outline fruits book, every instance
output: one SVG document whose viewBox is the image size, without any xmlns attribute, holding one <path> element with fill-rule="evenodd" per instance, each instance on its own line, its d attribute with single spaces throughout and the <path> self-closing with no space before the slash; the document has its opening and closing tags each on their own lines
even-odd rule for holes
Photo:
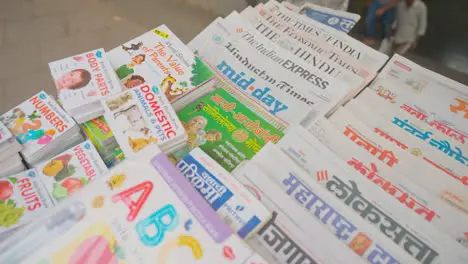
<svg viewBox="0 0 468 264">
<path fill-rule="evenodd" d="M 53 204 L 46 190 L 41 182 L 35 169 L 31 169 L 26 171 L 6 177 L 0 179 L 0 234 L 34 220 L 48 208 L 52 207 Z"/>
<path fill-rule="evenodd" d="M 221 89 L 217 90 L 207 95 L 192 103 L 179 112 L 178 115 L 185 127 L 188 137 L 187 148 L 173 154 L 174 158 L 178 160 L 188 153 L 191 148 L 199 147 L 225 169 L 229 172 L 231 171 L 244 160 L 252 158 L 266 143 L 271 142 L 277 143 L 283 135 L 283 133 L 268 123 L 241 103 L 225 90 Z"/>
<path fill-rule="evenodd" d="M 41 150 L 47 145 L 52 143 L 76 125 L 75 121 L 48 95 L 43 90 L 1 116 L 0 121 L 4 123 L 16 137 L 19 142 L 23 145 L 24 149 L 21 153 L 25 156 L 30 156 Z"/>
<path fill-rule="evenodd" d="M 0 253 L 0 263 L 164 263 L 168 264 L 183 263 L 225 263 L 242 264 L 252 255 L 251 251 L 224 223 L 204 200 L 182 176 L 175 178 L 170 176 L 180 173 L 154 144 L 114 168 L 104 177 L 97 180 L 66 201 L 58 205 L 52 213 L 35 225 L 31 225 L 15 234 L 10 241 L 19 240 L 18 244 L 10 245 Z M 26 254 L 24 248 L 34 252 Z M 34 243 L 42 240 L 48 243 Z"/>
<path fill-rule="evenodd" d="M 47 160 L 42 162 L 36 166 L 41 180 L 44 184 L 54 202 L 57 203 L 67 198 L 73 193 L 80 189 L 94 179 L 94 178 L 99 177 L 107 171 L 107 168 L 103 161 L 91 142 L 88 140 L 73 147 L 68 150 L 57 155 Z"/>
<path fill-rule="evenodd" d="M 178 102 L 185 97 L 196 91 L 198 86 L 212 78 L 213 74 L 209 68 L 198 58 L 193 53 L 167 26 L 162 25 L 114 49 L 109 52 L 109 58 L 120 80 L 126 88 L 132 88 L 144 83 L 157 85 L 162 91 L 177 110 L 181 109 L 184 105 Z"/>
<path fill-rule="evenodd" d="M 102 101 L 106 111 L 104 116 L 108 123 L 126 157 L 129 157 L 139 151 L 152 144 L 157 144 L 164 152 L 175 147 L 186 140 L 186 134 L 183 127 L 169 101 L 159 88 L 155 85 L 144 84 L 125 91 Z"/>
<path fill-rule="evenodd" d="M 94 50 L 49 63 L 50 71 L 56 86 L 58 97 L 66 110 L 73 116 L 81 121 L 86 121 L 92 119 L 87 116 L 82 118 L 84 112 L 91 113 L 92 118 L 96 117 L 102 114 L 102 109 L 99 101 L 109 95 L 114 94 L 122 90 L 121 85 L 115 74 L 104 50 L 102 48 Z"/>
<path fill-rule="evenodd" d="M 260 229 L 261 226 L 268 221 L 271 216 L 271 212 L 265 207 L 241 184 L 229 173 L 199 148 L 195 148 L 191 152 L 178 162 L 177 167 L 183 175 L 204 198 L 233 231 L 237 233 L 242 239 L 246 239 Z"/>
</svg>

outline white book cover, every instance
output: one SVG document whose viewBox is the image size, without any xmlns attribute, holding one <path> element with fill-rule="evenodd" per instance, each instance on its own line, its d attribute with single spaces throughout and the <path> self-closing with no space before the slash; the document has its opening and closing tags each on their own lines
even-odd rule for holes
<svg viewBox="0 0 468 264">
<path fill-rule="evenodd" d="M 84 107 L 91 104 L 96 103 L 100 106 L 99 101 L 107 96 L 120 92 L 122 88 L 114 72 L 104 49 L 100 48 L 49 63 L 49 67 L 57 90 L 58 97 L 65 109 L 74 115 L 78 114 L 77 108 Z"/>
<path fill-rule="evenodd" d="M 284 32 L 268 22 L 255 8 L 248 7 L 242 11 L 240 15 L 252 25 L 256 30 L 259 33 L 282 48 L 288 50 L 297 57 L 318 68 L 329 75 L 338 77 L 343 72 L 348 72 L 352 74 L 357 75 L 365 79 L 367 85 L 372 80 L 375 74 L 375 70 L 368 69 L 362 65 L 359 61 L 341 50 L 329 44 L 325 40 L 318 38 L 314 38 L 309 35 L 296 31 L 290 31 Z M 230 20 L 233 15 L 228 15 L 225 20 Z"/>
<path fill-rule="evenodd" d="M 183 263 L 230 263 L 241 264 L 251 256 L 252 252 L 242 240 L 232 233 L 229 229 L 204 200 L 192 187 L 169 161 L 166 155 L 160 152 L 154 145 L 115 167 L 104 177 L 94 182 L 66 201 L 62 203 L 36 226 L 32 225 L 16 234 L 21 240 L 0 253 L 0 262 L 5 263 L 162 263 L 168 264 Z M 37 249 L 33 253 L 27 254 L 33 249 Z M 35 241 L 43 241 L 39 245 Z"/>
<path fill-rule="evenodd" d="M 0 234 L 21 226 L 35 220 L 49 208 L 53 207 L 53 204 L 35 169 L 32 169 L 0 179 L 0 211 L 1 215 L 0 228 Z"/>
<path fill-rule="evenodd" d="M 168 148 L 186 140 L 186 133 L 171 104 L 161 89 L 154 85 L 144 84 L 105 99 L 102 102 L 106 111 L 104 116 L 114 134 L 115 137 L 126 157 L 130 157 L 139 151 L 152 144 L 156 144 L 162 148 L 166 147 Z"/>
<path fill-rule="evenodd" d="M 287 51 L 276 45 L 272 45 L 270 40 L 259 32 L 238 13 L 234 11 L 221 22 L 216 24 L 216 29 L 226 33 L 231 36 L 233 41 L 248 44 L 242 46 L 248 46 L 252 48 L 266 60 L 274 63 L 282 67 L 285 71 L 293 73 L 299 79 L 309 81 L 310 75 L 315 75 L 328 83 L 327 87 L 319 87 L 337 98 L 347 98 L 359 91 L 364 87 L 365 81 L 363 78 L 355 74 L 337 69 L 337 65 L 330 65 L 323 60 L 322 56 L 317 56 L 318 61 L 311 61 L 307 62 L 300 59 L 295 55 Z M 312 87 L 317 87 L 313 82 Z M 214 26 L 214 21 L 211 26 Z"/>
<path fill-rule="evenodd" d="M 374 90 L 381 89 L 381 94 L 386 93 L 389 101 L 400 106 L 406 104 L 422 112 L 427 116 L 424 119 L 428 122 L 436 121 L 441 124 L 452 128 L 463 134 L 465 138 L 468 137 L 468 126 L 466 121 L 468 118 L 468 87 L 427 69 L 399 55 L 394 55 L 384 68 L 382 72 L 379 76 L 392 82 L 385 85 L 373 83 Z M 442 132 L 451 133 L 446 129 L 441 129 Z"/>
<path fill-rule="evenodd" d="M 244 264 L 267 264 L 269 263 L 265 261 L 259 254 L 255 253 L 249 258 L 249 259 L 244 262 Z"/>
<path fill-rule="evenodd" d="M 298 13 L 306 16 L 309 18 L 340 31 L 347 33 L 351 32 L 350 31 L 360 19 L 361 17 L 359 14 L 338 10 L 333 9 L 310 3 L 305 3 L 299 8 Z"/>
<path fill-rule="evenodd" d="M 463 232 L 456 234 L 453 238 L 449 236 L 455 231 L 449 218 L 432 217 L 429 221 L 423 217 L 429 216 L 429 209 L 411 199 L 408 195 L 401 195 L 398 199 L 394 199 L 390 196 L 382 192 L 380 188 L 351 168 L 340 158 L 301 127 L 293 127 L 288 133 L 276 146 L 284 152 L 310 176 L 303 179 L 304 182 L 315 181 L 321 185 L 329 192 L 335 195 L 339 200 L 372 225 L 378 226 L 381 232 L 404 250 L 409 251 L 404 248 L 401 238 L 408 237 L 422 241 L 427 247 L 436 252 L 441 258 L 466 255 L 466 249 L 457 243 L 456 238 L 464 236 Z M 269 162 L 264 158 L 275 159 L 276 151 L 270 151 L 263 156 L 263 162 Z M 388 226 L 392 226 L 392 232 L 388 232 Z M 417 252 L 407 252 L 414 256 Z M 413 208 L 408 208 L 411 203 Z"/>
<path fill-rule="evenodd" d="M 205 199 L 230 228 L 239 235 L 239 237 L 245 240 L 261 228 L 271 217 L 271 212 L 266 208 L 241 184 L 228 172 L 215 161 L 199 148 L 195 148 L 178 162 L 176 166 L 182 174 Z"/>
<path fill-rule="evenodd" d="M 0 160 L 0 178 L 21 172 L 27 169 L 24 164 L 21 157 L 18 153 L 14 153 L 16 154 L 10 155 L 6 159 Z"/>
<path fill-rule="evenodd" d="M 449 137 L 414 116 L 418 111 L 405 104 L 402 109 L 394 105 L 385 103 L 381 98 L 374 94 L 371 90 L 367 89 L 357 98 L 349 102 L 345 107 L 355 116 L 366 124 L 377 134 L 388 141 L 394 143 L 395 147 L 404 150 L 425 161 L 431 166 L 436 168 L 446 176 L 455 179 L 461 185 L 468 186 L 468 181 L 467 169 L 468 163 L 468 146 L 462 144 L 454 139 Z"/>
<path fill-rule="evenodd" d="M 22 144 L 24 148 L 21 152 L 23 155 L 28 157 L 43 149 L 44 147 L 58 139 L 62 135 L 76 126 L 75 121 L 48 95 L 43 90 L 1 116 L 0 117 L 0 122 L 3 122 L 15 136 L 18 141 Z"/>
<path fill-rule="evenodd" d="M 167 26 L 162 25 L 112 50 L 108 54 L 109 58 L 116 72 L 118 77 L 126 88 L 132 88 L 144 83 L 157 85 L 171 102 L 178 110 L 184 106 L 177 102 L 196 91 L 198 87 L 214 76 L 210 69 L 198 58 L 193 53 Z"/>
<path fill-rule="evenodd" d="M 415 181 L 404 172 L 388 166 L 364 148 L 367 144 L 358 145 L 340 131 L 329 121 L 324 118 L 305 128 L 310 134 L 314 136 L 344 161 L 348 166 L 357 171 L 369 180 L 380 187 L 384 192 L 398 200 L 405 198 L 411 199 L 415 202 L 405 204 L 429 222 L 434 221 L 434 218 L 447 218 L 443 220 L 452 225 L 452 230 L 451 236 L 456 238 L 460 243 L 467 244 L 468 238 L 466 235 L 468 231 L 468 225 L 466 219 L 467 215 L 452 204 L 457 202 L 458 198 L 452 194 L 449 190 L 444 190 L 443 183 L 439 187 L 441 190 L 439 194 L 434 194 L 434 192 L 424 189 L 423 186 L 429 180 L 426 178 L 432 174 L 420 174 L 426 177 L 423 181 Z M 421 210 L 416 210 L 421 207 Z"/>
<path fill-rule="evenodd" d="M 298 14 L 288 10 L 275 1 L 270 1 L 262 7 L 258 7 L 258 11 L 268 21 L 277 28 L 286 33 L 292 31 L 298 31 L 307 34 L 311 34 L 320 38 L 331 45 L 336 47 L 359 61 L 367 68 L 374 72 L 376 72 L 387 62 L 388 56 L 379 52 L 342 32 L 313 20 L 306 17 L 300 16 Z"/>
<path fill-rule="evenodd" d="M 327 232 L 324 227 L 314 221 L 310 221 L 309 217 L 304 210 L 299 209 L 292 213 L 285 213 L 286 208 L 282 202 L 286 202 L 289 206 L 292 203 L 285 194 L 278 192 L 273 197 L 266 195 L 265 190 L 271 186 L 275 187 L 269 178 L 268 175 L 252 163 L 248 162 L 236 172 L 235 177 L 268 208 L 273 211 L 272 217 L 268 223 L 260 230 L 256 236 L 249 240 L 249 245 L 266 260 L 271 264 L 296 263 L 361 263 L 360 258 L 353 253 L 350 249 L 335 239 L 335 237 Z M 253 177 L 257 177 L 261 180 L 256 181 Z M 340 254 L 333 254 L 333 252 L 340 252 Z M 305 262 L 306 258 L 310 262 Z"/>
<path fill-rule="evenodd" d="M 359 216 L 354 215 L 349 209 L 338 203 L 337 199 L 325 191 L 314 181 L 306 183 L 303 180 L 307 175 L 283 153 L 279 152 L 282 156 L 281 163 L 271 159 L 267 165 L 261 162 L 256 162 L 257 155 L 251 162 L 264 173 L 262 174 L 248 174 L 249 180 L 262 187 L 262 192 L 281 208 L 283 212 L 292 218 L 306 220 L 308 224 L 298 223 L 301 229 L 306 230 L 312 226 L 322 227 L 326 234 L 319 237 L 329 236 L 336 242 L 353 254 L 361 260 L 356 262 L 375 263 L 376 259 L 381 258 L 390 263 L 394 262 L 401 263 L 412 263 L 412 258 L 377 231 L 377 228 L 368 224 Z M 274 145 L 269 143 L 261 152 L 265 153 L 273 151 Z M 432 252 L 426 252 L 425 258 L 430 260 L 436 257 Z M 327 244 L 327 247 L 332 248 L 336 248 Z M 318 242 L 323 244 L 326 240 Z"/>
<path fill-rule="evenodd" d="M 91 141 L 87 140 L 51 158 L 40 163 L 35 166 L 40 178 L 54 203 L 57 203 L 66 199 L 71 195 L 91 182 L 91 181 L 107 172 L 107 168 Z"/>
<path fill-rule="evenodd" d="M 2 144 L 7 142 L 8 141 L 12 138 L 13 138 L 13 134 L 9 130 L 1 121 L 0 124 L 0 147 L 2 147 Z"/>
<path fill-rule="evenodd" d="M 294 74 L 280 66 L 266 62 L 266 58 L 262 58 L 255 50 L 246 44 L 235 42 L 225 31 L 217 29 L 218 18 L 189 43 L 189 47 L 196 51 L 203 59 L 207 61 L 220 76 L 235 88 L 231 93 L 238 93 L 247 97 L 258 106 L 286 127 L 294 124 L 298 124 L 307 117 L 316 117 L 325 114 L 337 104 L 340 99 L 328 93 L 325 89 L 330 83 L 307 71 L 308 80 L 296 78 Z M 295 66 L 295 61 L 289 61 L 288 67 Z"/>
</svg>

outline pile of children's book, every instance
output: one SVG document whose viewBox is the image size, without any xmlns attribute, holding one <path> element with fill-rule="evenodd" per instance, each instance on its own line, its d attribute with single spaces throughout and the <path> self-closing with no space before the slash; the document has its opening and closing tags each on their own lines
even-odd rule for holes
<svg viewBox="0 0 468 264">
<path fill-rule="evenodd" d="M 58 101 L 42 91 L 0 116 L 0 263 L 237 263 L 241 264 L 366 263 L 468 263 L 468 148 L 464 146 L 468 137 L 468 94 L 466 86 L 430 71 L 398 55 L 389 58 L 346 34 L 359 19 L 358 15 L 309 4 L 300 6 L 270 1 L 215 20 L 186 45 L 166 26 L 162 25 L 109 51 L 97 49 L 48 64 L 57 88 Z"/>
</svg>

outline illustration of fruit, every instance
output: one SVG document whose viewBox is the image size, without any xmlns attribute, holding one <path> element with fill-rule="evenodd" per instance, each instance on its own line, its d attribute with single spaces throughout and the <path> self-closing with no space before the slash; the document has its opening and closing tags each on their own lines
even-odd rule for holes
<svg viewBox="0 0 468 264">
<path fill-rule="evenodd" d="M 18 224 L 24 213 L 24 207 L 16 208 L 16 204 L 13 200 L 9 200 L 7 201 L 0 201 L 0 226 L 7 228 L 13 225 Z"/>
<path fill-rule="evenodd" d="M 51 136 L 46 134 L 47 135 L 45 135 L 40 138 L 39 139 L 37 142 L 38 144 L 45 145 L 51 142 L 52 141 L 52 137 Z"/>
<path fill-rule="evenodd" d="M 71 165 L 68 165 L 63 168 L 56 174 L 55 179 L 58 183 L 59 182 L 75 174 L 76 170 L 76 167 L 70 164 Z M 59 160 L 58 162 L 60 162 Z"/>
<path fill-rule="evenodd" d="M 68 191 L 66 188 L 59 184 L 58 183 L 54 183 L 53 185 L 52 196 L 58 201 L 65 199 L 68 197 Z"/>
<path fill-rule="evenodd" d="M 8 181 L 4 180 L 1 180 L 0 183 L 0 200 L 6 201 L 6 200 L 10 199 L 10 198 L 13 194 L 13 188 L 12 184 Z"/>
<path fill-rule="evenodd" d="M 52 160 L 48 162 L 47 163 L 42 170 L 43 174 L 44 174 L 51 177 L 55 177 L 63 168 L 64 166 L 62 161 Z"/>
<path fill-rule="evenodd" d="M 112 246 L 106 238 L 101 236 L 94 236 L 87 239 L 79 245 L 73 254 L 68 261 L 69 264 L 81 264 L 96 263 L 117 264 L 118 262 L 119 255 L 123 255 L 122 249 L 116 245 Z"/>
</svg>

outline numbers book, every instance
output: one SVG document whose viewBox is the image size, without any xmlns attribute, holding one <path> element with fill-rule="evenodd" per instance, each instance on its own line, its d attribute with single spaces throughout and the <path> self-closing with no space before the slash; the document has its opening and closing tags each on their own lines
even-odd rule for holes
<svg viewBox="0 0 468 264">
<path fill-rule="evenodd" d="M 48 95 L 42 91 L 0 116 L 0 121 L 7 126 L 24 148 L 21 153 L 26 162 L 30 164 L 34 164 L 45 158 L 49 157 L 64 150 L 80 141 L 81 137 L 79 128 L 73 119 Z"/>
<path fill-rule="evenodd" d="M 252 254 L 251 250 L 230 230 L 206 202 L 183 177 L 171 177 L 180 174 L 161 151 L 154 145 L 139 152 L 114 168 L 104 177 L 95 181 L 75 195 L 57 206 L 54 210 L 35 225 L 31 225 L 15 234 L 11 241 L 20 238 L 18 243 L 1 246 L 0 263 L 6 263 L 164 263 L 168 264 L 185 263 L 224 263 L 243 264 Z"/>
<path fill-rule="evenodd" d="M 271 216 L 271 212 L 264 207 L 252 194 L 229 173 L 199 148 L 195 148 L 181 160 L 176 165 L 182 174 L 205 199 L 217 213 L 230 227 L 235 232 L 243 239 L 246 239 L 258 230 Z"/>
<path fill-rule="evenodd" d="M 43 185 L 37 172 L 34 168 L 26 171 L 6 177 L 0 179 L 0 234 L 28 223 L 36 219 L 48 208 L 53 207 L 53 203 L 50 199 L 46 189 Z"/>
<path fill-rule="evenodd" d="M 162 25 L 136 38 L 125 43 L 109 52 L 109 58 L 119 79 L 126 88 L 132 88 L 144 83 L 157 85 L 162 91 L 173 105 L 176 110 L 182 109 L 188 101 L 185 97 L 191 98 L 195 94 L 202 93 L 197 96 L 201 96 L 208 92 L 198 91 L 199 86 L 214 76 L 211 70 L 197 57 L 193 53 L 167 26 Z"/>
<path fill-rule="evenodd" d="M 129 157 L 139 151 L 152 144 L 157 144 L 162 151 L 168 153 L 176 150 L 184 145 L 187 137 L 184 129 L 168 99 L 161 89 L 155 85 L 143 84 L 106 99 L 102 102 L 106 111 L 104 116 L 116 138 L 125 156 Z"/>
<path fill-rule="evenodd" d="M 104 113 L 99 101 L 109 95 L 120 92 L 122 88 L 112 68 L 104 49 L 100 48 L 80 54 L 49 63 L 49 67 L 57 90 L 57 95 L 63 106 L 67 111 L 71 115 L 80 123 L 84 122 L 97 117 Z"/>
<path fill-rule="evenodd" d="M 261 118 L 223 89 L 219 89 L 207 95 L 192 103 L 182 110 L 177 113 L 186 130 L 188 137 L 187 147 L 176 153 L 172 156 L 177 160 L 183 157 L 193 148 L 199 147 L 225 169 L 230 172 L 243 161 L 251 158 L 268 142 L 277 142 L 284 134 Z"/>
<path fill-rule="evenodd" d="M 44 184 L 54 202 L 57 203 L 67 198 L 81 188 L 96 178 L 107 172 L 107 168 L 90 140 L 84 142 L 72 147 L 68 150 L 40 163 L 36 167 L 41 180 Z"/>
</svg>

